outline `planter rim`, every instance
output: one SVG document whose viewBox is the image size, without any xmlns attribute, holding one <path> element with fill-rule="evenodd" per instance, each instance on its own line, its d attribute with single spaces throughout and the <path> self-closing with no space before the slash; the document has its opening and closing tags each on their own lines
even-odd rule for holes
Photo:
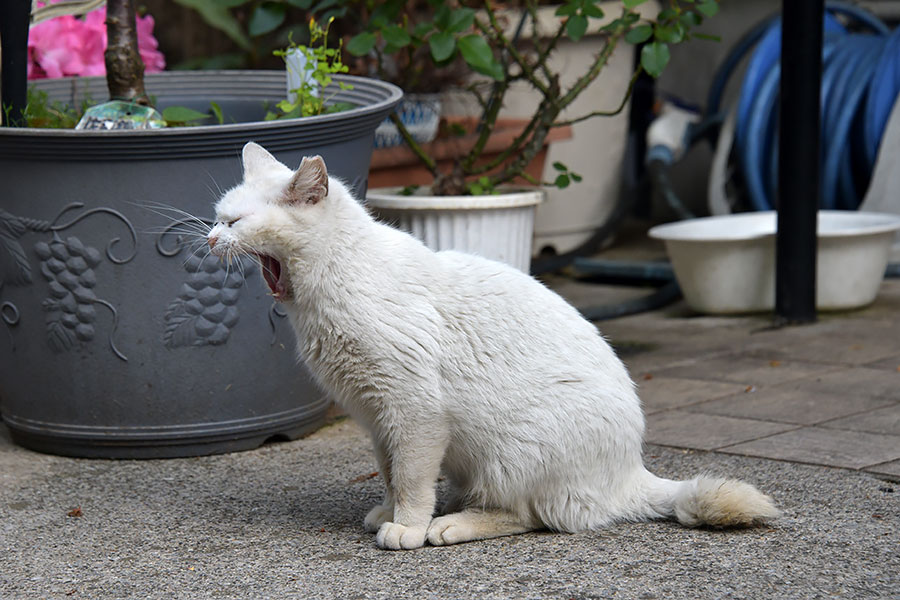
<svg viewBox="0 0 900 600">
<path fill-rule="evenodd" d="M 774 237 L 776 232 L 776 211 L 763 211 L 759 212 L 697 218 L 655 226 L 648 231 L 649 237 L 669 242 L 740 242 Z M 900 230 L 900 216 L 894 214 L 860 211 L 819 210 L 818 215 L 818 239 L 849 237 L 890 233 Z"/>
<path fill-rule="evenodd" d="M 220 132 L 224 133 L 245 130 L 249 124 L 256 128 L 278 130 L 297 122 L 298 118 L 277 120 L 190 126 L 143 130 L 120 130 L 104 131 L 22 127 L 1 129 L 0 134 L 16 136 L 22 135 L 72 138 L 107 138 L 159 136 L 171 137 L 188 136 L 210 132 Z M 373 78 L 347 75 L 334 75 L 335 81 L 347 83 L 375 96 L 375 102 L 338 113 L 301 117 L 304 123 L 327 124 L 350 116 L 379 114 L 399 103 L 404 95 L 402 90 L 393 84 Z M 145 79 L 148 92 L 152 93 L 155 84 L 169 80 L 193 84 L 185 93 L 189 95 L 197 95 L 196 85 L 204 85 L 206 79 L 215 85 L 245 77 L 247 85 L 252 82 L 269 83 L 285 77 L 283 71 L 271 70 L 204 70 L 200 71 L 168 71 L 146 74 Z M 105 77 L 66 77 L 40 81 L 36 85 L 42 89 L 75 87 L 82 82 L 86 88 L 101 82 L 105 86 Z M 337 99 L 341 100 L 345 94 L 336 94 Z"/>
<path fill-rule="evenodd" d="M 254 120 L 232 123 L 146 130 L 80 131 L 66 129 L 0 128 L 0 160 L 59 160 L 64 162 L 158 160 L 228 156 L 237 156 L 246 140 L 256 141 L 272 152 L 292 151 L 298 148 L 315 148 L 323 138 L 334 144 L 353 141 L 362 136 L 374 135 L 375 128 L 402 99 L 402 91 L 394 85 L 373 78 L 338 76 L 334 85 L 334 100 L 350 102 L 357 107 L 343 112 L 301 118 L 268 121 Z M 286 77 L 283 71 L 171 71 L 147 75 L 145 82 L 148 92 L 160 96 L 160 106 L 183 104 L 208 104 L 211 99 L 226 103 L 259 104 L 260 115 L 265 103 L 279 100 L 286 96 Z M 85 97 L 105 96 L 105 80 L 101 78 L 63 78 L 39 81 L 35 85 L 47 92 L 52 100 L 76 102 Z M 352 83 L 353 90 L 340 89 L 338 82 Z"/>
<path fill-rule="evenodd" d="M 545 194 L 544 190 L 539 188 L 517 188 L 507 189 L 501 188 L 501 194 L 477 196 L 436 196 L 430 195 L 425 191 L 411 195 L 401 195 L 402 186 L 369 190 L 366 197 L 368 204 L 379 209 L 400 210 L 476 210 L 535 206 L 543 201 Z"/>
</svg>

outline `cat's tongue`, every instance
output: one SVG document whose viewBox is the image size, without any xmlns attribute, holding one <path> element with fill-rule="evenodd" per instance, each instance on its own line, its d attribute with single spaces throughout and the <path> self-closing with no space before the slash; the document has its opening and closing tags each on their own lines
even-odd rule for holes
<svg viewBox="0 0 900 600">
<path fill-rule="evenodd" d="M 287 290 L 282 277 L 282 267 L 279 261 L 270 256 L 264 255 L 259 255 L 260 264 L 263 276 L 275 299 L 281 301 L 286 297 Z"/>
</svg>

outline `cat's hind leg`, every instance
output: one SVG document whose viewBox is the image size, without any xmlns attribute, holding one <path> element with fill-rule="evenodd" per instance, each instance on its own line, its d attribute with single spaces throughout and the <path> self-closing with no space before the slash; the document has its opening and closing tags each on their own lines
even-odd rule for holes
<svg viewBox="0 0 900 600">
<path fill-rule="evenodd" d="M 468 509 L 463 511 L 449 514 L 433 519 L 430 524 L 427 531 L 427 539 L 433 545 L 446 545 L 464 542 L 519 534 L 542 528 L 541 524 L 531 519 L 525 519 L 505 510 L 486 510 Z"/>
</svg>

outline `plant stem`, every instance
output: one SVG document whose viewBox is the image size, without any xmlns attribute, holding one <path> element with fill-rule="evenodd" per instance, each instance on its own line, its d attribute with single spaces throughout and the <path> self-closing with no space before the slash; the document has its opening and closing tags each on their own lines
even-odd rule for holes
<svg viewBox="0 0 900 600">
<path fill-rule="evenodd" d="M 479 136 L 473 146 L 461 162 L 462 173 L 469 174 L 476 160 L 481 154 L 490 136 L 494 131 L 499 113 L 502 106 L 502 100 L 508 87 L 508 82 L 505 80 L 494 84 L 492 89 L 490 98 L 489 98 L 486 111 L 480 124 Z"/>
<path fill-rule="evenodd" d="M 559 100 L 560 110 L 571 104 L 592 81 L 594 81 L 608 62 L 618 43 L 621 39 L 624 33 L 623 27 L 620 27 L 613 32 L 609 36 L 606 43 L 601 51 L 597 56 L 591 68 L 575 82 L 572 86 Z"/>
<path fill-rule="evenodd" d="M 608 111 L 594 111 L 576 118 L 562 121 L 557 121 L 552 124 L 553 127 L 558 127 L 575 124 L 582 121 L 595 117 L 602 116 L 608 117 L 617 115 L 626 107 L 633 91 L 634 86 L 639 76 L 643 70 L 640 64 L 631 77 L 628 87 L 619 105 L 614 110 Z"/>
<path fill-rule="evenodd" d="M 478 175 L 496 168 L 514 154 L 519 152 L 522 146 L 529 138 L 538 122 L 540 116 L 538 110 L 523 130 L 513 141 L 508 148 L 503 151 L 491 161 L 479 167 L 473 169 L 468 173 L 471 175 Z"/>
<path fill-rule="evenodd" d="M 143 86 L 144 65 L 139 54 L 136 30 L 136 21 L 133 0 L 108 0 L 106 22 L 108 42 L 104 57 L 106 65 L 108 90 L 111 99 L 126 100 L 149 106 L 151 103 Z"/>
<path fill-rule="evenodd" d="M 527 80 L 539 90 L 545 98 L 548 96 L 549 90 L 548 86 L 536 75 L 532 66 L 518 51 L 510 41 L 504 34 L 501 26 L 497 20 L 492 4 L 490 0 L 486 0 L 485 5 L 485 10 L 489 20 L 490 28 L 477 19 L 475 23 L 479 30 L 502 47 L 522 70 Z"/>
<path fill-rule="evenodd" d="M 426 168 L 430 171 L 433 176 L 437 177 L 438 173 L 438 169 L 436 161 L 429 156 L 421 147 L 412 136 L 396 113 L 390 113 L 390 120 L 395 124 L 401 136 L 406 144 L 410 149 L 423 163 Z"/>
</svg>

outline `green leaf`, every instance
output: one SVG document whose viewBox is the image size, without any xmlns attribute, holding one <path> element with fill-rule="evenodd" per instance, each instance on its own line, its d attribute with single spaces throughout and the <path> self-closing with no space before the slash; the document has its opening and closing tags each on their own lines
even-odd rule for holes
<svg viewBox="0 0 900 600">
<path fill-rule="evenodd" d="M 711 17 L 718 13 L 719 7 L 717 2 L 711 0 L 707 0 L 698 4 L 696 8 L 700 12 L 707 17 Z"/>
<path fill-rule="evenodd" d="M 250 35 L 256 37 L 270 32 L 274 30 L 284 22 L 286 15 L 286 10 L 283 4 L 265 3 L 257 6 L 251 15 L 248 25 L 248 31 Z"/>
<path fill-rule="evenodd" d="M 612 20 L 601 28 L 602 31 L 608 31 L 613 32 L 618 30 L 625 25 L 623 19 L 619 18 Z"/>
<path fill-rule="evenodd" d="M 432 56 L 435 62 L 443 62 L 452 56 L 456 48 L 456 40 L 452 34 L 448 32 L 438 32 L 429 37 L 429 44 Z"/>
<path fill-rule="evenodd" d="M 276 107 L 283 112 L 287 113 L 294 109 L 297 105 L 285 99 L 280 101 L 276 105 Z"/>
<path fill-rule="evenodd" d="M 305 10 L 309 10 L 312 5 L 312 0 L 286 0 L 287 3 L 298 8 Z"/>
<path fill-rule="evenodd" d="M 641 52 L 641 65 L 648 74 L 655 78 L 659 77 L 671 57 L 667 44 L 656 41 L 644 46 Z"/>
<path fill-rule="evenodd" d="M 243 49 L 248 51 L 252 50 L 252 43 L 242 29 L 238 21 L 229 11 L 227 5 L 221 4 L 215 0 L 175 0 L 178 4 L 195 10 L 207 24 L 224 33 L 239 46 Z"/>
<path fill-rule="evenodd" d="M 603 18 L 604 16 L 602 9 L 591 1 L 584 2 L 582 9 L 582 14 L 588 17 L 593 18 Z"/>
<path fill-rule="evenodd" d="M 582 176 L 576 173 L 572 172 L 569 173 L 573 181 L 577 183 L 582 181 Z"/>
<path fill-rule="evenodd" d="M 562 163 L 558 161 L 552 164 L 553 168 L 559 171 L 563 171 L 564 172 L 568 170 L 565 164 Z"/>
<path fill-rule="evenodd" d="M 657 25 L 654 33 L 657 40 L 667 43 L 677 43 L 683 40 L 683 30 L 676 24 L 675 26 L 663 25 Z"/>
<path fill-rule="evenodd" d="M 220 106 L 215 102 L 210 102 L 210 109 L 214 116 L 218 124 L 224 124 L 224 114 Z"/>
<path fill-rule="evenodd" d="M 555 12 L 555 16 L 568 16 L 570 17 L 576 14 L 578 10 L 578 6 L 573 2 L 572 3 L 560 5 Z"/>
<path fill-rule="evenodd" d="M 632 44 L 639 44 L 645 42 L 652 36 L 653 32 L 652 26 L 648 25 L 641 25 L 630 30 L 625 37 L 625 41 Z"/>
<path fill-rule="evenodd" d="M 721 42 L 721 37 L 717 35 L 701 33 L 694 33 L 691 35 L 695 38 L 710 41 Z"/>
<path fill-rule="evenodd" d="M 370 18 L 369 29 L 383 27 L 390 23 L 397 22 L 400 11 L 403 7 L 403 3 L 387 1 L 388 2 L 376 2 Z"/>
<path fill-rule="evenodd" d="M 645 0 L 623 0 L 623 5 L 624 3 L 625 8 L 630 9 L 634 8 L 641 4 L 642 4 L 647 1 Z"/>
<path fill-rule="evenodd" d="M 377 38 L 376 34 L 371 32 L 363 32 L 350 39 L 346 46 L 347 51 L 356 56 L 362 56 L 368 54 L 375 45 Z"/>
<path fill-rule="evenodd" d="M 577 42 L 583 37 L 587 29 L 588 23 L 587 17 L 580 15 L 574 15 L 567 20 L 566 27 L 566 32 L 571 40 Z"/>
<path fill-rule="evenodd" d="M 475 10 L 468 8 L 460 8 L 452 12 L 446 28 L 446 31 L 457 33 L 463 32 L 471 28 L 474 22 L 475 14 Z"/>
<path fill-rule="evenodd" d="M 339 4 L 341 0 L 321 0 L 311 8 L 311 12 L 316 13 L 321 13 L 327 9 L 328 9 Z"/>
<path fill-rule="evenodd" d="M 351 110 L 357 107 L 357 106 L 351 103 L 345 102 L 336 102 L 325 107 L 323 114 L 332 114 L 346 111 Z"/>
<path fill-rule="evenodd" d="M 446 30 L 450 23 L 452 14 L 450 8 L 446 4 L 442 4 L 435 13 L 434 22 L 436 27 L 441 30 Z"/>
<path fill-rule="evenodd" d="M 458 39 L 457 44 L 460 51 L 465 61 L 476 71 L 499 81 L 503 80 L 504 76 L 501 64 L 495 60 L 492 50 L 486 41 L 480 36 L 476 34 L 471 34 Z"/>
<path fill-rule="evenodd" d="M 421 22 L 416 24 L 413 30 L 413 37 L 420 39 L 422 39 L 434 28 L 433 23 L 427 22 Z"/>
<path fill-rule="evenodd" d="M 688 28 L 696 26 L 702 24 L 702 17 L 696 13 L 691 11 L 686 11 L 679 16 L 679 21 L 683 26 Z"/>
<path fill-rule="evenodd" d="M 412 41 L 410 36 L 406 30 L 398 25 L 392 25 L 382 29 L 382 35 L 385 41 L 391 46 L 398 48 L 402 48 L 408 45 Z"/>
<path fill-rule="evenodd" d="M 554 184 L 555 186 L 561 189 L 568 187 L 570 183 L 570 179 L 568 175 L 564 174 L 561 174 L 556 177 Z"/>
<path fill-rule="evenodd" d="M 187 123 L 209 118 L 209 115 L 187 107 L 179 106 L 171 106 L 164 109 L 162 112 L 163 119 L 168 123 Z"/>
</svg>

